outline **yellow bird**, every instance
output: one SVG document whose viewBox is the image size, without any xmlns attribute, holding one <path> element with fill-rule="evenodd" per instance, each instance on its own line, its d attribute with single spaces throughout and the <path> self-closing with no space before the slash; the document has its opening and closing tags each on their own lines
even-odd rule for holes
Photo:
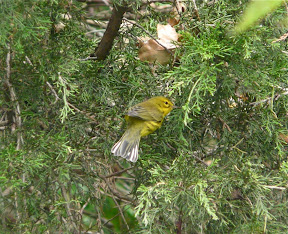
<svg viewBox="0 0 288 234">
<path fill-rule="evenodd" d="M 168 99 L 162 96 L 157 96 L 136 105 L 129 109 L 127 115 L 125 115 L 125 119 L 128 125 L 127 129 L 119 141 L 112 147 L 111 152 L 116 156 L 120 156 L 131 162 L 136 162 L 138 158 L 138 154 L 139 144 L 141 137 L 146 136 L 152 133 L 156 130 L 161 127 L 163 121 L 165 116 L 173 109 L 173 103 Z"/>
</svg>

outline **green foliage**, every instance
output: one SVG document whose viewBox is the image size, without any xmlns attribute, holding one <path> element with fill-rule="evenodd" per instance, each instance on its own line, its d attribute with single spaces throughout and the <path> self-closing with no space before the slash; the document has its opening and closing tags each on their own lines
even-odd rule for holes
<svg viewBox="0 0 288 234">
<path fill-rule="evenodd" d="M 182 39 L 175 55 L 177 61 L 169 66 L 149 65 L 137 59 L 136 37 L 145 34 L 139 27 L 122 27 L 106 61 L 82 60 L 94 51 L 99 38 L 88 37 L 83 3 L 65 0 L 53 1 L 29 1 L 1 1 L 0 45 L 1 49 L 0 72 L 2 85 L 0 91 L 1 102 L 0 117 L 0 194 L 1 232 L 51 232 L 78 233 L 88 231 L 110 233 L 149 233 L 172 233 L 181 229 L 183 233 L 284 233 L 287 229 L 287 180 L 288 176 L 287 145 L 288 74 L 287 45 L 282 41 L 271 43 L 287 32 L 281 23 L 286 19 L 285 9 L 280 7 L 262 21 L 262 27 L 254 27 L 235 36 L 232 32 L 247 5 L 236 1 L 216 1 L 212 3 L 196 1 L 200 22 L 195 15 L 193 1 L 188 1 L 179 25 L 175 26 Z M 172 111 L 158 131 L 141 140 L 140 158 L 133 167 L 123 159 L 113 157 L 110 152 L 111 147 L 124 131 L 125 126 L 123 117 L 128 108 L 139 102 L 156 95 L 169 96 L 179 108 Z M 138 1 L 129 9 L 138 17 L 143 27 L 150 32 L 156 32 L 156 25 L 161 20 L 166 21 L 168 15 Z M 16 100 L 12 101 L 11 92 L 7 86 L 7 56 L 11 54 L 10 82 L 16 94 Z M 17 125 L 17 106 L 20 110 L 21 126 Z M 140 14 L 140 5 L 152 15 Z"/>
<path fill-rule="evenodd" d="M 263 0 L 259 1 L 255 0 L 257 1 L 251 1 L 245 10 L 245 11 L 242 17 L 242 21 L 235 27 L 235 32 L 240 32 L 246 30 L 254 24 L 260 19 L 262 18 L 269 13 L 274 10 L 282 4 L 284 2 L 280 0 L 268 1 Z"/>
</svg>

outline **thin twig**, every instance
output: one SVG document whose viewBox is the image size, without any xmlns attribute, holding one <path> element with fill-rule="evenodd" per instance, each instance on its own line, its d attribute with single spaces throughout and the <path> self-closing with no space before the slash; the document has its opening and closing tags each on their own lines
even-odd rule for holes
<svg viewBox="0 0 288 234">
<path fill-rule="evenodd" d="M 220 117 L 219 118 L 219 119 L 222 123 L 223 124 L 223 128 L 226 128 L 229 132 L 233 132 L 232 131 L 228 124 Z"/>
<path fill-rule="evenodd" d="M 74 218 L 75 218 L 71 211 L 70 204 L 71 202 L 68 194 L 63 184 L 61 183 L 60 182 L 60 186 L 62 193 L 63 197 L 65 201 L 65 205 L 66 211 L 71 222 L 72 226 L 73 226 L 75 231 L 77 230 L 76 221 Z"/>
<path fill-rule="evenodd" d="M 99 177 L 105 181 L 105 183 L 112 194 L 121 200 L 127 201 L 132 203 L 134 202 L 132 198 L 125 196 L 123 196 L 118 192 L 112 188 L 109 182 L 104 176 L 98 175 Z"/>
<path fill-rule="evenodd" d="M 82 220 L 83 216 L 83 212 L 86 207 L 89 203 L 90 199 L 90 197 L 89 197 L 85 204 L 82 206 L 79 212 L 81 218 L 79 219 Z M 78 230 L 79 228 L 79 233 L 81 233 L 81 224 L 83 223 L 79 222 L 79 226 Z"/>
<path fill-rule="evenodd" d="M 232 146 L 231 149 L 235 149 L 239 151 L 244 154 L 246 154 L 248 153 L 242 150 L 237 147 L 240 143 L 241 144 L 244 139 L 245 138 L 241 138 L 239 142 L 236 143 L 236 145 Z"/>
<path fill-rule="evenodd" d="M 283 190 L 281 191 L 288 189 L 285 187 L 280 187 L 276 186 L 265 185 L 263 186 L 270 189 Z"/>
<path fill-rule="evenodd" d="M 248 197 L 249 196 L 245 196 L 245 200 L 248 201 L 249 204 L 252 208 L 253 206 L 253 205 L 251 201 Z"/>
<path fill-rule="evenodd" d="M 117 165 L 123 170 L 126 168 L 122 167 L 124 166 L 120 164 L 119 161 L 116 161 Z M 134 174 L 129 171 L 126 171 L 126 172 L 129 176 L 134 177 Z"/>
<path fill-rule="evenodd" d="M 209 166 L 206 162 L 194 154 L 198 153 L 198 151 L 196 151 L 192 153 L 188 153 L 187 151 L 187 154 L 193 157 L 198 160 L 198 161 L 202 163 L 207 167 Z"/>
<path fill-rule="evenodd" d="M 82 114 L 94 122 L 97 122 L 97 120 L 84 111 L 81 110 L 76 107 L 72 104 L 68 102 L 66 103 L 73 109 Z"/>
<path fill-rule="evenodd" d="M 75 110 L 76 111 L 84 115 L 88 118 L 94 122 L 97 122 L 97 120 L 84 111 L 83 111 L 79 109 L 75 106 L 74 105 L 67 101 L 68 106 Z M 57 93 L 49 82 L 47 81 L 46 83 L 56 98 L 56 100 L 54 104 L 58 101 L 57 100 L 61 99 L 60 98 Z"/>
<path fill-rule="evenodd" d="M 209 166 L 205 161 L 193 154 L 189 154 L 196 159 L 207 167 Z"/>
<path fill-rule="evenodd" d="M 95 60 L 97 60 L 97 57 L 91 57 L 89 56 L 83 59 L 77 59 L 80 61 Z"/>
<path fill-rule="evenodd" d="M 15 203 L 16 217 L 17 222 L 20 223 L 21 217 L 20 216 L 18 202 L 18 196 L 16 192 L 14 192 L 14 199 Z"/>
<path fill-rule="evenodd" d="M 105 5 L 110 7 L 110 5 L 108 1 L 106 0 L 102 0 L 102 1 Z"/>
<path fill-rule="evenodd" d="M 273 41 L 272 42 L 272 43 L 276 43 L 277 42 L 286 40 L 286 39 L 288 36 L 288 32 L 284 34 L 280 37 L 280 38 Z"/>
<path fill-rule="evenodd" d="M 9 121 L 7 120 L 2 121 L 0 122 L 0 126 L 5 126 L 6 127 L 9 123 Z"/>
<path fill-rule="evenodd" d="M 106 221 L 102 226 L 104 226 L 111 221 L 120 215 L 120 213 L 117 213 L 116 215 Z M 128 206 L 127 208 L 122 211 L 125 211 L 127 210 L 131 207 Z"/>
<path fill-rule="evenodd" d="M 135 167 L 133 166 L 130 167 L 125 169 L 124 169 L 120 171 L 118 171 L 109 175 L 103 177 L 107 178 L 119 175 Z"/>
<path fill-rule="evenodd" d="M 90 196 L 87 201 L 82 207 L 79 212 L 81 216 L 82 217 L 84 209 L 85 209 L 88 204 L 90 200 Z"/>
<path fill-rule="evenodd" d="M 26 54 L 25 58 L 29 65 L 33 66 L 33 64 L 27 55 Z"/>
<path fill-rule="evenodd" d="M 234 167 L 237 171 L 241 173 L 242 171 L 236 166 L 238 165 L 234 165 Z"/>
<path fill-rule="evenodd" d="M 198 20 L 201 21 L 199 14 L 199 13 L 195 0 L 192 0 L 195 10 L 195 14 L 196 14 Z"/>
<path fill-rule="evenodd" d="M 173 3 L 175 1 L 173 0 L 149 0 L 146 2 L 142 4 L 145 5 L 155 3 L 167 3 L 165 2 L 169 3 Z"/>
<path fill-rule="evenodd" d="M 96 208 L 97 212 L 98 220 L 97 224 L 99 229 L 101 230 L 101 234 L 104 233 L 102 227 L 102 222 L 101 213 L 98 208 L 97 210 Z"/>
<path fill-rule="evenodd" d="M 127 180 L 135 181 L 135 178 L 132 178 L 120 176 L 115 176 L 114 179 L 118 179 Z"/>
<path fill-rule="evenodd" d="M 255 106 L 256 106 L 260 104 L 268 102 L 272 100 L 272 97 L 270 97 L 259 101 L 250 103 L 250 105 Z M 274 96 L 276 101 L 278 99 L 282 96 L 287 95 L 288 95 L 288 91 L 284 92 L 280 94 L 277 94 Z"/>
<path fill-rule="evenodd" d="M 59 99 L 60 101 L 60 99 L 56 92 L 53 88 L 51 84 L 47 81 L 46 82 L 46 83 L 50 89 L 53 93 L 56 98 L 55 102 L 52 104 L 55 104 Z"/>
<path fill-rule="evenodd" d="M 112 196 L 113 199 L 117 207 L 124 222 L 128 230 L 130 230 L 129 226 L 125 218 L 122 210 L 114 196 Z"/>
<path fill-rule="evenodd" d="M 150 34 L 147 30 L 137 23 L 131 21 L 126 18 L 123 18 L 123 20 L 136 26 L 141 29 L 147 34 L 157 43 L 162 47 L 170 54 L 173 56 L 173 54 L 170 49 L 169 49 L 157 40 L 154 36 Z"/>
</svg>

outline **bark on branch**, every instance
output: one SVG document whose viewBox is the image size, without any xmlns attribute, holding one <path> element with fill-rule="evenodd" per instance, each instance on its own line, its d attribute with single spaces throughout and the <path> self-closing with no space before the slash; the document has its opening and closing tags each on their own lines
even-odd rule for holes
<svg viewBox="0 0 288 234">
<path fill-rule="evenodd" d="M 104 60 L 108 55 L 112 47 L 113 43 L 114 40 L 118 33 L 120 26 L 121 25 L 124 13 L 125 13 L 129 7 L 125 6 L 114 5 L 114 7 L 112 11 L 112 14 L 110 19 L 106 30 L 101 41 L 100 42 L 98 46 L 95 50 L 95 53 L 93 57 L 97 57 L 97 60 Z"/>
<path fill-rule="evenodd" d="M 8 45 L 8 50 L 6 60 L 7 67 L 6 70 L 6 77 L 4 77 L 4 84 L 6 87 L 10 95 L 10 100 L 14 108 L 13 112 L 14 112 L 15 119 L 13 124 L 11 129 L 13 133 L 17 128 L 17 150 L 20 150 L 21 146 L 23 143 L 23 139 L 21 129 L 22 125 L 21 114 L 20 105 L 17 98 L 15 90 L 11 82 L 11 47 L 9 43 Z"/>
</svg>

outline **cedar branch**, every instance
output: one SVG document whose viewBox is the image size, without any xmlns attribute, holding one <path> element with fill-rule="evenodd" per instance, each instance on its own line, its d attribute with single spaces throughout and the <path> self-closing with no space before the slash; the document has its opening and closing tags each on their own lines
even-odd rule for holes
<svg viewBox="0 0 288 234">
<path fill-rule="evenodd" d="M 117 35 L 121 25 L 124 13 L 127 11 L 128 7 L 124 6 L 114 5 L 112 12 L 111 18 L 110 19 L 106 30 L 98 46 L 95 50 L 95 53 L 93 57 L 96 57 L 98 61 L 99 60 L 105 60 L 109 53 L 112 47 L 113 43 L 114 40 Z"/>
</svg>

